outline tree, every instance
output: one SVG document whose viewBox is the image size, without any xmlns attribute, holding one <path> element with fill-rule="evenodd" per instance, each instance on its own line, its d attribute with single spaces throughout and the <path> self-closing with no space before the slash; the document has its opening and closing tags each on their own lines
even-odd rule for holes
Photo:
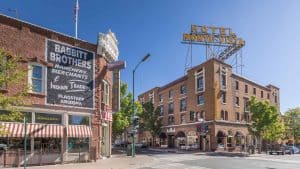
<svg viewBox="0 0 300 169">
<path fill-rule="evenodd" d="M 21 113 L 17 107 L 25 104 L 24 99 L 28 92 L 29 87 L 28 86 L 24 81 L 25 78 L 28 71 L 21 68 L 20 69 L 19 63 L 21 60 L 22 62 L 21 57 L 13 55 L 1 48 L 0 49 L 0 104 L 0 109 L 2 109 L 2 113 L 0 115 L 0 121 L 21 121 L 23 118 L 24 114 Z M 9 87 L 13 85 L 19 87 L 19 90 L 15 90 L 9 93 L 6 92 L 8 88 Z M 0 126 L 0 135 L 6 134 L 4 130 L 2 126 Z"/>
<path fill-rule="evenodd" d="M 277 126 L 279 121 L 279 114 L 277 111 L 276 107 L 269 105 L 269 102 L 265 101 L 259 101 L 254 97 L 253 96 L 250 100 L 249 105 L 251 116 L 251 124 L 249 127 L 249 132 L 253 134 L 258 140 L 259 149 L 259 153 L 261 153 L 261 148 L 262 138 L 267 136 L 267 138 L 271 138 L 272 137 L 272 140 L 276 135 L 276 137 L 281 134 L 279 134 L 281 129 Z M 271 131 L 273 133 L 271 137 L 267 133 Z M 276 126 L 276 128 L 273 127 Z"/>
<path fill-rule="evenodd" d="M 289 138 L 293 138 L 293 140 L 298 141 L 296 140 L 300 139 L 300 107 L 296 107 L 298 108 L 290 109 L 286 112 L 285 113 L 284 120 L 285 118 L 285 123 L 287 130 L 287 137 Z"/>
<path fill-rule="evenodd" d="M 127 93 L 127 88 L 128 88 L 126 83 L 121 83 L 120 90 L 120 103 L 121 101 L 120 108 L 121 106 L 120 111 L 113 114 L 113 118 L 112 129 L 113 137 L 116 138 L 117 136 L 121 136 L 125 131 L 126 133 L 126 129 L 132 125 L 133 121 L 132 101 L 132 93 L 128 92 Z M 142 106 L 139 102 L 135 102 L 135 110 L 137 114 L 140 114 L 142 111 Z"/>
<path fill-rule="evenodd" d="M 160 114 L 160 108 L 158 107 L 157 106 L 156 110 L 151 102 L 148 102 L 143 104 L 143 112 L 144 113 L 140 114 L 141 121 L 140 119 L 140 130 L 145 131 L 149 131 L 153 139 L 153 141 L 159 136 L 162 130 L 162 118 L 159 118 Z"/>
</svg>

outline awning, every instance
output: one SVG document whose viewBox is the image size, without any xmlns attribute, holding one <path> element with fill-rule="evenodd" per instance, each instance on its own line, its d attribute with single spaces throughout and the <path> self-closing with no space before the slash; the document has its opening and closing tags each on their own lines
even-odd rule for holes
<svg viewBox="0 0 300 169">
<path fill-rule="evenodd" d="M 91 127 L 84 125 L 69 125 L 68 128 L 67 136 L 70 137 L 78 138 L 82 138 L 91 137 L 92 135 Z"/>
<path fill-rule="evenodd" d="M 27 129 L 26 133 L 28 137 L 32 137 L 39 138 L 37 137 L 44 138 L 62 138 L 63 136 L 63 129 L 64 129 L 62 125 L 42 124 L 29 124 L 31 123 L 27 124 Z M 25 135 L 25 128 L 23 123 L 0 123 L 1 126 L 4 126 L 5 135 L 1 136 L 4 137 L 24 137 Z"/>
<path fill-rule="evenodd" d="M 24 129 L 24 124 L 20 123 L 0 123 L 1 129 L 2 130 L 3 130 L 5 134 L 0 136 L 1 137 L 24 137 L 25 130 Z"/>
<path fill-rule="evenodd" d="M 27 127 L 27 132 L 30 137 L 33 137 L 38 138 L 36 137 L 45 138 L 61 138 L 63 137 L 64 127 L 61 125 L 43 124 L 28 124 Z"/>
</svg>

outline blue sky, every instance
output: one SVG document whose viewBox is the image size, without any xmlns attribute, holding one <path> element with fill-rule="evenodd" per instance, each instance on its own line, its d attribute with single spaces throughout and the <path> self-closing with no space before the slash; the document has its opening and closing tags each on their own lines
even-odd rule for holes
<svg viewBox="0 0 300 169">
<path fill-rule="evenodd" d="M 155 86 L 161 86 L 183 75 L 184 73 L 185 59 L 187 55 L 187 46 L 180 43 L 183 33 L 188 31 L 191 24 L 231 27 L 235 33 L 246 41 L 246 45 L 243 49 L 244 66 L 243 75 L 264 85 L 271 83 L 281 88 L 281 112 L 285 111 L 289 108 L 300 106 L 300 18 L 300 1 L 294 0 L 214 0 L 108 0 L 79 0 L 79 38 L 95 43 L 99 32 L 105 32 L 110 29 L 115 32 L 119 41 L 120 59 L 127 61 L 127 69 L 122 72 L 121 79 L 128 83 L 131 91 L 132 77 L 131 72 L 136 63 L 147 53 L 151 53 L 151 58 L 140 66 L 136 76 L 136 93 L 138 94 Z M 74 11 L 75 0 L 0 0 L 0 12 L 11 16 L 15 16 L 13 12 L 9 12 L 7 8 L 17 9 L 21 19 L 70 35 L 74 35 Z M 193 66 L 203 61 L 205 53 L 203 48 L 193 46 Z"/>
</svg>

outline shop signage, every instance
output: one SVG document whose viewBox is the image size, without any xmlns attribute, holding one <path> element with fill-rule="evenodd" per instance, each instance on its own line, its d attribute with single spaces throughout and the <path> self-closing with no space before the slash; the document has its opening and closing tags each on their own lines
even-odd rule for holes
<svg viewBox="0 0 300 169">
<path fill-rule="evenodd" d="M 184 33 L 183 36 L 183 42 L 197 42 L 201 44 L 205 44 L 222 45 L 231 45 L 244 46 L 245 42 L 242 38 L 238 38 L 231 28 L 218 27 L 210 26 L 204 26 L 192 25 L 191 28 L 191 32 L 189 33 Z"/>
<path fill-rule="evenodd" d="M 53 124 L 61 124 L 62 122 L 62 115 L 56 114 L 50 114 L 40 113 L 36 113 L 35 116 L 35 122 L 38 123 Z"/>
<path fill-rule="evenodd" d="M 94 108 L 94 65 L 95 56 L 93 52 L 89 51 L 69 45 L 55 41 L 51 40 L 47 40 L 46 51 L 46 59 L 48 63 L 52 63 L 54 67 L 47 67 L 47 95 L 46 102 L 47 104 L 69 106 L 75 107 L 90 108 Z"/>
<path fill-rule="evenodd" d="M 102 111 L 101 115 L 102 113 L 102 118 L 100 119 L 107 121 L 112 121 L 112 113 L 106 111 Z"/>
</svg>

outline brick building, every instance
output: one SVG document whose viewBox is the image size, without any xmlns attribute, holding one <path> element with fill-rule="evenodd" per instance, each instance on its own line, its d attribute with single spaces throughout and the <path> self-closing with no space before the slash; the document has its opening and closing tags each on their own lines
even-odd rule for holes
<svg viewBox="0 0 300 169">
<path fill-rule="evenodd" d="M 25 84 L 29 84 L 32 88 L 25 101 L 26 105 L 19 108 L 26 116 L 28 122 L 27 127 L 27 134 L 28 138 L 27 149 L 29 153 L 27 164 L 41 164 L 71 162 L 71 161 L 92 160 L 111 156 L 112 88 L 113 76 L 112 71 L 107 69 L 107 64 L 114 60 L 109 50 L 115 49 L 116 55 L 118 55 L 117 42 L 113 33 L 104 34 L 100 33 L 99 38 L 105 39 L 110 38 L 115 42 L 114 46 L 106 51 L 105 46 L 100 46 L 100 40 L 95 44 L 71 37 L 67 35 L 23 21 L 0 15 L 0 47 L 14 55 L 22 56 L 22 61 L 19 68 L 28 71 L 28 76 L 24 80 Z M 7 130 L 8 134 L 4 136 L 0 136 L 0 143 L 8 145 L 9 147 L 8 151 L 14 152 L 23 148 L 24 144 L 24 132 L 25 126 L 19 122 L 0 122 Z M 20 89 L 20 86 L 8 86 L 0 91 L 8 95 Z M 19 157 L 19 161 L 15 163 L 16 159 L 10 159 L 12 161 L 11 165 L 19 165 L 24 162 Z M 9 164 L 9 159 L 6 158 L 6 163 Z M 7 113 L 4 109 L 0 113 Z M 0 154 L 0 161 L 4 159 Z"/>
<path fill-rule="evenodd" d="M 207 151 L 223 150 L 230 151 L 240 151 L 243 146 L 247 145 L 255 144 L 247 129 L 250 119 L 249 111 L 247 108 L 247 101 L 253 96 L 260 100 L 267 100 L 279 109 L 279 88 L 272 85 L 264 86 L 259 84 L 233 72 L 231 66 L 217 59 L 213 58 L 203 63 L 188 70 L 186 75 L 161 87 L 156 87 L 142 94 L 138 97 L 141 102 L 153 102 L 155 107 L 159 107 L 161 112 L 161 118 L 163 118 L 163 131 L 160 136 L 160 139 L 155 140 L 157 145 L 164 147 L 198 148 Z M 139 134 L 139 142 L 152 142 L 151 136 L 146 132 Z"/>
</svg>

